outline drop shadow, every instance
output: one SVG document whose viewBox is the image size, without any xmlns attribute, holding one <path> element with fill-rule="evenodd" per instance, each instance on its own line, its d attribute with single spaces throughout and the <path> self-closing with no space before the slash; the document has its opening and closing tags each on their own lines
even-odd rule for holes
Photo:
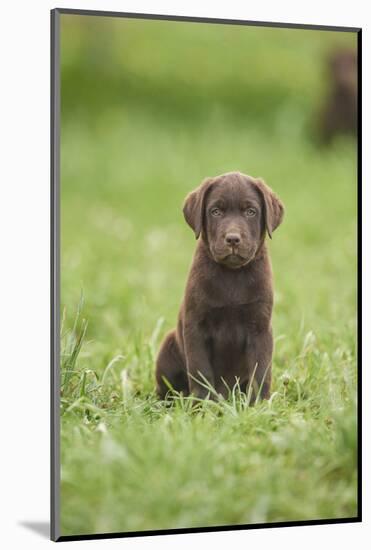
<svg viewBox="0 0 371 550">
<path fill-rule="evenodd" d="M 50 523 L 45 521 L 19 521 L 18 524 L 36 533 L 42 537 L 45 538 L 49 539 L 50 537 Z"/>
</svg>

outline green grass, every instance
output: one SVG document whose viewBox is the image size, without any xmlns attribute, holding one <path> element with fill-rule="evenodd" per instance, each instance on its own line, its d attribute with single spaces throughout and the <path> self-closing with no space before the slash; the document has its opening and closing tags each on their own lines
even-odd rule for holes
<svg viewBox="0 0 371 550">
<path fill-rule="evenodd" d="M 96 113 L 97 97 L 82 99 L 77 67 L 82 66 L 82 43 L 71 30 L 69 47 L 76 57 L 66 57 L 62 90 L 62 160 L 61 303 L 62 307 L 61 410 L 61 521 L 62 535 L 349 517 L 357 514 L 356 337 L 356 160 L 354 140 L 340 139 L 327 149 L 317 148 L 307 132 L 318 95 L 316 64 L 301 65 L 303 51 L 318 55 L 331 45 L 329 37 L 313 43 L 305 30 L 294 49 L 286 48 L 284 36 L 277 45 L 275 33 L 261 45 L 257 28 L 253 30 L 252 45 L 260 44 L 252 97 L 264 88 L 270 64 L 260 65 L 277 48 L 277 65 L 288 69 L 296 62 L 296 80 L 271 91 L 266 114 L 259 107 L 249 123 L 235 115 L 244 99 L 233 100 L 222 87 L 217 103 L 198 116 L 198 108 L 188 99 L 185 117 L 176 101 L 182 100 L 178 79 L 169 80 L 168 65 L 174 52 L 162 45 L 162 59 L 167 59 L 162 77 L 157 66 L 146 65 L 145 44 L 140 40 L 140 62 L 149 83 L 138 99 L 125 92 L 121 106 L 111 100 L 116 86 L 100 98 L 101 112 Z M 154 396 L 154 361 L 162 336 L 175 322 L 196 240 L 180 212 L 183 199 L 204 177 L 236 169 L 265 179 L 286 204 L 286 218 L 269 243 L 275 277 L 273 392 L 271 400 L 250 407 L 236 389 L 228 401 L 206 402 L 196 412 L 187 399 L 176 398 L 172 407 L 165 406 Z M 174 100 L 161 106 L 159 90 L 167 81 Z M 195 83 L 201 69 L 196 54 L 187 77 Z M 199 93 L 204 98 L 217 83 L 208 78 Z M 116 27 L 107 51 L 117 52 L 118 31 Z M 202 37 L 197 29 L 195 42 L 201 49 Z M 229 67 L 221 58 L 221 74 Z M 152 100 L 141 108 L 146 93 Z M 233 48 L 239 51 L 240 33 Z M 104 78 L 113 78 L 108 66 Z M 169 32 L 168 45 L 175 36 Z"/>
</svg>

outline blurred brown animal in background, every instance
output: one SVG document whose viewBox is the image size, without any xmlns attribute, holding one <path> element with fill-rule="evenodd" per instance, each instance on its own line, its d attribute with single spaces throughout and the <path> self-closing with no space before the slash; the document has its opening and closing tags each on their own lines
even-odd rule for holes
<svg viewBox="0 0 371 550">
<path fill-rule="evenodd" d="M 329 91 L 324 106 L 320 115 L 320 136 L 323 142 L 327 143 L 332 141 L 335 136 L 341 134 L 351 134 L 356 135 L 357 129 L 357 57 L 355 51 L 348 49 L 342 49 L 332 53 L 328 60 Z"/>
</svg>

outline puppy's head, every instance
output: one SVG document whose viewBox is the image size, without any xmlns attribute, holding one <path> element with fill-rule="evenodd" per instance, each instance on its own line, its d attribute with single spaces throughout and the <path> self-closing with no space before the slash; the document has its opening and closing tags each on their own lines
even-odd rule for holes
<svg viewBox="0 0 371 550">
<path fill-rule="evenodd" d="M 233 172 L 212 178 L 208 178 L 202 182 L 200 186 L 188 195 L 185 201 L 183 211 L 186 221 L 195 232 L 196 238 L 200 237 L 205 241 L 214 260 L 232 269 L 237 269 L 249 263 L 255 256 L 264 239 L 266 231 L 271 238 L 273 232 L 282 221 L 284 210 L 283 204 L 267 185 L 262 180 L 251 177 L 238 172 Z"/>
</svg>

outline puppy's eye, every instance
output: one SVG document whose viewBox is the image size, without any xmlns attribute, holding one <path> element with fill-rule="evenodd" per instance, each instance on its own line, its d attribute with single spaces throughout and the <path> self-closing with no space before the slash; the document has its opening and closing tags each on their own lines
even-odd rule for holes
<svg viewBox="0 0 371 550">
<path fill-rule="evenodd" d="M 245 212 L 246 216 L 251 217 L 255 216 L 256 214 L 256 210 L 253 208 L 249 208 L 245 210 Z"/>
<path fill-rule="evenodd" d="M 222 215 L 222 211 L 218 208 L 217 209 L 216 207 L 211 209 L 211 214 L 216 217 L 217 217 Z"/>
</svg>

